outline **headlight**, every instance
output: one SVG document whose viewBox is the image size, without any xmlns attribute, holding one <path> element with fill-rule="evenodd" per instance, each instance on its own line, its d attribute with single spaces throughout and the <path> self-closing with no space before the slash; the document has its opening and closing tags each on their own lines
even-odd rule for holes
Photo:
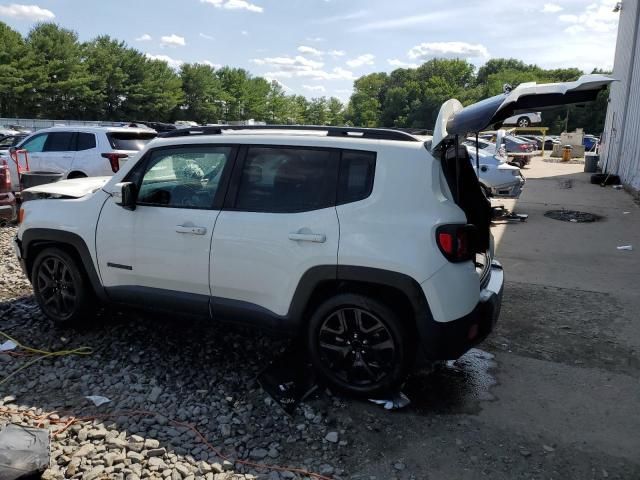
<svg viewBox="0 0 640 480">
<path fill-rule="evenodd" d="M 521 173 L 519 169 L 514 169 L 516 170 L 512 170 L 513 177 L 514 176 L 521 176 Z"/>
</svg>

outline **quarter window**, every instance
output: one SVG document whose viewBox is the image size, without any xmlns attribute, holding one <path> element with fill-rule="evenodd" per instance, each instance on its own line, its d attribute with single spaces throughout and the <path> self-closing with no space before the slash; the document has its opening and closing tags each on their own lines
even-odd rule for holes
<svg viewBox="0 0 640 480">
<path fill-rule="evenodd" d="M 352 151 L 344 150 L 342 154 L 340 166 L 340 173 L 338 191 L 338 204 L 343 204 L 362 200 L 368 197 L 371 193 L 373 186 L 375 169 L 376 155 L 374 152 L 359 151 Z"/>
<path fill-rule="evenodd" d="M 240 210 L 284 213 L 316 210 L 334 205 L 337 176 L 337 155 L 332 150 L 286 148 L 280 147 L 249 147 L 247 153 L 241 175 L 235 207 Z"/>
<path fill-rule="evenodd" d="M 92 149 L 96 147 L 96 140 L 94 134 L 90 133 L 79 132 L 77 134 L 77 138 L 76 151 L 80 151 Z"/>
<path fill-rule="evenodd" d="M 168 149 L 159 150 L 152 153 L 143 174 L 138 195 L 138 204 L 144 205 L 180 208 L 211 209 L 214 203 L 224 168 L 228 162 L 232 151 L 232 147 L 208 147 L 204 148 L 190 148 Z"/>
</svg>

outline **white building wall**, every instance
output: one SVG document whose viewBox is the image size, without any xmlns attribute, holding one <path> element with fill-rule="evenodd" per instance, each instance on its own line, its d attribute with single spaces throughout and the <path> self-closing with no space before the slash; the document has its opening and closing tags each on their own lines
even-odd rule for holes
<svg viewBox="0 0 640 480">
<path fill-rule="evenodd" d="M 640 17 L 640 6 L 638 0 L 627 0 L 622 3 L 619 22 L 613 77 L 619 81 L 613 83 L 611 87 L 607 115 L 605 122 L 603 145 L 601 149 L 602 164 L 606 172 L 619 175 L 624 183 L 640 190 L 640 54 L 638 50 L 640 46 L 640 30 L 637 25 Z"/>
</svg>

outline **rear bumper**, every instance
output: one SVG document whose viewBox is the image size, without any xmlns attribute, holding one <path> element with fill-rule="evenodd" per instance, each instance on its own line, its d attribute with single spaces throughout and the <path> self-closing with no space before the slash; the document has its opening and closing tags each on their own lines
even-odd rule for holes
<svg viewBox="0 0 640 480">
<path fill-rule="evenodd" d="M 491 187 L 491 192 L 494 197 L 518 198 L 522 192 L 525 183 L 525 179 L 522 177 L 514 177 L 517 179 L 511 184 L 502 185 L 495 187 Z"/>
<path fill-rule="evenodd" d="M 503 292 L 504 276 L 501 265 L 493 260 L 491 268 L 491 276 L 485 288 L 481 290 L 478 304 L 470 313 L 461 318 L 447 322 L 436 322 L 433 318 L 419 319 L 418 328 L 421 339 L 421 346 L 425 357 L 430 360 L 453 360 L 458 358 L 470 349 L 484 340 L 492 331 L 499 317 Z"/>
</svg>

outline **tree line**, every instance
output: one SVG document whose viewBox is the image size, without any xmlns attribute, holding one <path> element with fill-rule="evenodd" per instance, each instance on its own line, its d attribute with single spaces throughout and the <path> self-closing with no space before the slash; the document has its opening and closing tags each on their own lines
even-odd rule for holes
<svg viewBox="0 0 640 480">
<path fill-rule="evenodd" d="M 492 59 L 478 69 L 464 59 L 433 59 L 415 68 L 399 68 L 390 73 L 381 72 L 364 75 L 355 81 L 353 93 L 346 107 L 337 97 L 308 99 L 301 95 L 288 95 L 280 83 L 251 75 L 246 69 L 227 67 L 216 68 L 202 63 L 185 63 L 176 71 L 163 61 L 151 58 L 121 42 L 106 35 L 81 43 L 76 33 L 52 23 L 39 23 L 25 37 L 0 21 L 0 117 L 14 117 L 116 121 L 157 121 L 194 120 L 201 123 L 253 119 L 275 124 L 314 124 L 425 128 L 432 129 L 441 104 L 451 98 L 457 98 L 465 105 L 502 92 L 505 83 L 514 86 L 527 81 L 548 82 L 576 80 L 583 72 L 576 68 L 546 69 L 514 59 Z M 608 93 L 602 92 L 595 103 L 582 108 L 577 106 L 561 107 L 543 112 L 543 124 L 556 134 L 567 128 L 583 127 L 589 133 L 599 133 L 604 123 Z"/>
<path fill-rule="evenodd" d="M 442 103 L 451 98 L 456 98 L 466 105 L 503 92 L 505 84 L 515 87 L 521 83 L 534 81 L 541 83 L 574 81 L 585 73 L 576 68 L 554 69 L 544 69 L 536 65 L 529 65 L 517 59 L 491 59 L 476 71 L 474 65 L 463 59 L 432 59 L 416 68 L 399 68 L 390 73 L 374 73 L 358 78 L 354 84 L 354 90 L 345 113 L 345 118 L 357 125 L 372 126 L 421 128 L 432 129 Z M 570 132 L 577 127 L 584 128 L 587 133 L 599 134 L 602 130 L 607 108 L 608 90 L 600 92 L 595 102 L 584 105 L 560 106 L 542 112 L 543 126 L 549 126 L 551 133 L 559 133 L 567 127 Z M 591 73 L 608 73 L 597 69 Z"/>
<path fill-rule="evenodd" d="M 287 95 L 280 83 L 252 75 L 244 69 L 227 67 L 215 69 L 208 64 L 184 63 L 177 72 L 164 61 L 149 58 L 139 51 L 109 36 L 100 36 L 88 42 L 80 42 L 75 32 L 51 23 L 39 23 L 24 37 L 0 21 L 0 117 L 14 117 L 113 121 L 172 121 L 186 119 L 204 123 L 214 123 L 220 120 L 238 120 L 255 119 L 275 123 L 344 125 L 344 106 L 339 99 L 322 97 L 309 100 L 301 95 Z"/>
</svg>

